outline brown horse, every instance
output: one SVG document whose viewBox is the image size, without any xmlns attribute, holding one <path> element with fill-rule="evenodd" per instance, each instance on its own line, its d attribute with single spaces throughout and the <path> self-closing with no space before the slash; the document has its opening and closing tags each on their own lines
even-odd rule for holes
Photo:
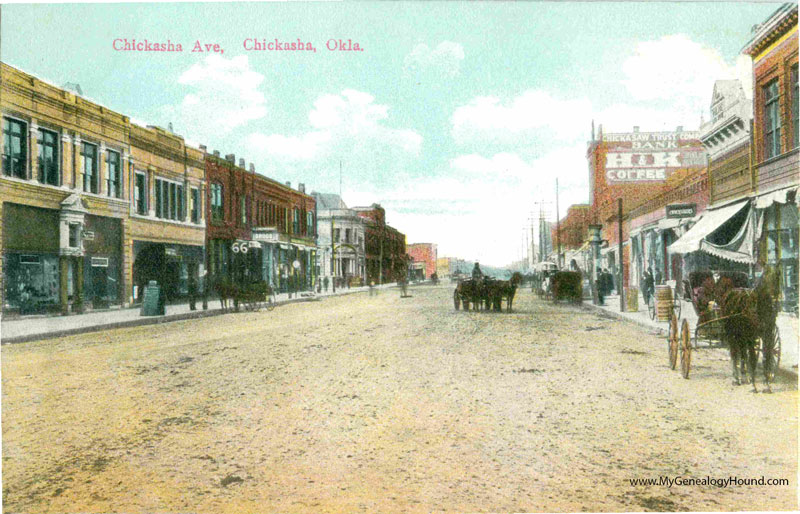
<svg viewBox="0 0 800 514">
<path fill-rule="evenodd" d="M 522 274 L 516 271 L 512 276 L 510 280 L 506 281 L 495 281 L 490 288 L 489 294 L 493 310 L 501 312 L 503 299 L 506 299 L 508 312 L 512 311 L 513 301 L 517 289 L 522 280 Z"/>
<path fill-rule="evenodd" d="M 756 287 L 751 290 L 739 288 L 731 289 L 724 294 L 720 305 L 723 328 L 723 342 L 729 346 L 734 385 L 741 385 L 740 368 L 747 364 L 747 374 L 753 386 L 753 391 L 757 392 L 755 375 L 757 360 L 757 346 L 759 337 L 763 343 L 765 384 L 768 392 L 771 392 L 770 382 L 773 372 L 774 340 L 778 307 L 776 299 L 779 293 L 779 284 L 780 276 L 777 269 L 767 266 Z"/>
</svg>

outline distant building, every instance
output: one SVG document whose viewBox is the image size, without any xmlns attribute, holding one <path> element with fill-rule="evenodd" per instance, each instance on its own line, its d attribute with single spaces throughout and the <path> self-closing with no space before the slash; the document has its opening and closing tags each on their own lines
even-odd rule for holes
<svg viewBox="0 0 800 514">
<path fill-rule="evenodd" d="M 353 207 L 352 210 L 365 220 L 365 252 L 367 280 L 379 284 L 396 281 L 407 276 L 408 260 L 406 253 L 406 246 L 405 235 L 386 223 L 385 210 L 378 204 L 373 204 L 368 207 Z"/>
<path fill-rule="evenodd" d="M 328 277 L 330 281 L 335 279 L 340 283 L 346 280 L 351 283 L 356 282 L 361 285 L 367 281 L 365 245 L 366 231 L 366 222 L 356 211 L 348 208 L 339 195 L 311 192 L 316 201 L 318 226 L 318 246 L 317 261 L 321 277 Z M 334 255 L 335 248 L 334 270 L 331 268 Z M 331 248 L 331 241 L 335 241 L 335 247 Z"/>
<path fill-rule="evenodd" d="M 415 243 L 406 245 L 406 252 L 412 259 L 413 266 L 421 263 L 422 279 L 429 279 L 433 273 L 436 273 L 437 267 L 437 245 L 430 243 Z"/>
</svg>

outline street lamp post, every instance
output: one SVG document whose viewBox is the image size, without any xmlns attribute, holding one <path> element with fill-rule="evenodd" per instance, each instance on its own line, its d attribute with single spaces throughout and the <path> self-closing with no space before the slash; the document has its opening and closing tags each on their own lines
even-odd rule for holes
<svg viewBox="0 0 800 514">
<path fill-rule="evenodd" d="M 590 285 L 592 293 L 592 300 L 595 305 L 599 304 L 599 298 L 597 289 L 597 285 L 596 262 L 598 259 L 599 248 L 602 240 L 601 233 L 602 225 L 596 224 L 591 224 L 588 226 L 589 240 L 592 249 L 591 254 L 591 258 Z"/>
</svg>

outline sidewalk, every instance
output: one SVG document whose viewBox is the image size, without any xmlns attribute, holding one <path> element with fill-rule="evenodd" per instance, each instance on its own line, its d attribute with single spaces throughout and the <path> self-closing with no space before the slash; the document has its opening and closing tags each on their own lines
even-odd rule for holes
<svg viewBox="0 0 800 514">
<path fill-rule="evenodd" d="M 202 300 L 196 301 L 196 310 L 190 310 L 188 302 L 165 306 L 166 314 L 161 316 L 140 316 L 140 307 L 121 308 L 68 316 L 26 316 L 12 320 L 0 319 L 0 344 L 17 343 L 118 328 L 147 325 L 226 314 L 221 308 L 218 299 L 208 300 L 208 310 L 202 310 Z M 340 288 L 335 293 L 330 289 L 326 292 L 318 293 L 304 292 L 293 294 L 291 299 L 288 293 L 277 294 L 277 305 L 316 300 L 333 295 L 337 296 L 368 291 L 369 287 Z M 397 286 L 393 283 L 375 286 L 376 289 L 385 289 Z"/>
<path fill-rule="evenodd" d="M 782 353 L 780 363 L 781 370 L 789 372 L 796 377 L 798 373 L 798 347 L 800 343 L 798 339 L 798 318 L 786 313 L 779 313 L 777 320 L 777 325 L 780 333 Z M 619 295 L 605 297 L 605 305 L 601 306 L 592 305 L 591 301 L 584 301 L 584 305 L 606 312 L 620 319 L 631 321 L 647 328 L 660 331 L 666 336 L 668 332 L 668 323 L 650 319 L 646 306 L 640 293 L 639 298 L 639 312 L 620 312 Z M 680 319 L 687 319 L 693 336 L 697 321 L 697 316 L 691 302 L 681 301 L 681 308 Z"/>
</svg>

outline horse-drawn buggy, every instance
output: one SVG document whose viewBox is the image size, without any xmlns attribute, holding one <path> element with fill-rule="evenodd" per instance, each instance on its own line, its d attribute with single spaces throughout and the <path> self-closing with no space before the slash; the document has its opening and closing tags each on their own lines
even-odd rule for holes
<svg viewBox="0 0 800 514">
<path fill-rule="evenodd" d="M 761 355 L 765 384 L 768 390 L 780 363 L 781 344 L 779 332 L 776 322 L 778 311 L 779 276 L 775 269 L 767 267 L 754 288 L 750 288 L 747 274 L 739 272 L 722 272 L 700 271 L 691 273 L 684 283 L 684 295 L 691 302 L 698 317 L 693 339 L 687 318 L 682 320 L 678 331 L 678 315 L 671 315 L 668 336 L 669 365 L 675 370 L 679 352 L 682 376 L 687 379 L 690 371 L 692 349 L 697 348 L 700 340 L 706 341 L 709 346 L 728 346 L 730 353 L 734 384 L 741 384 L 741 375 L 748 376 L 756 392 L 755 374 L 759 354 Z"/>
</svg>

